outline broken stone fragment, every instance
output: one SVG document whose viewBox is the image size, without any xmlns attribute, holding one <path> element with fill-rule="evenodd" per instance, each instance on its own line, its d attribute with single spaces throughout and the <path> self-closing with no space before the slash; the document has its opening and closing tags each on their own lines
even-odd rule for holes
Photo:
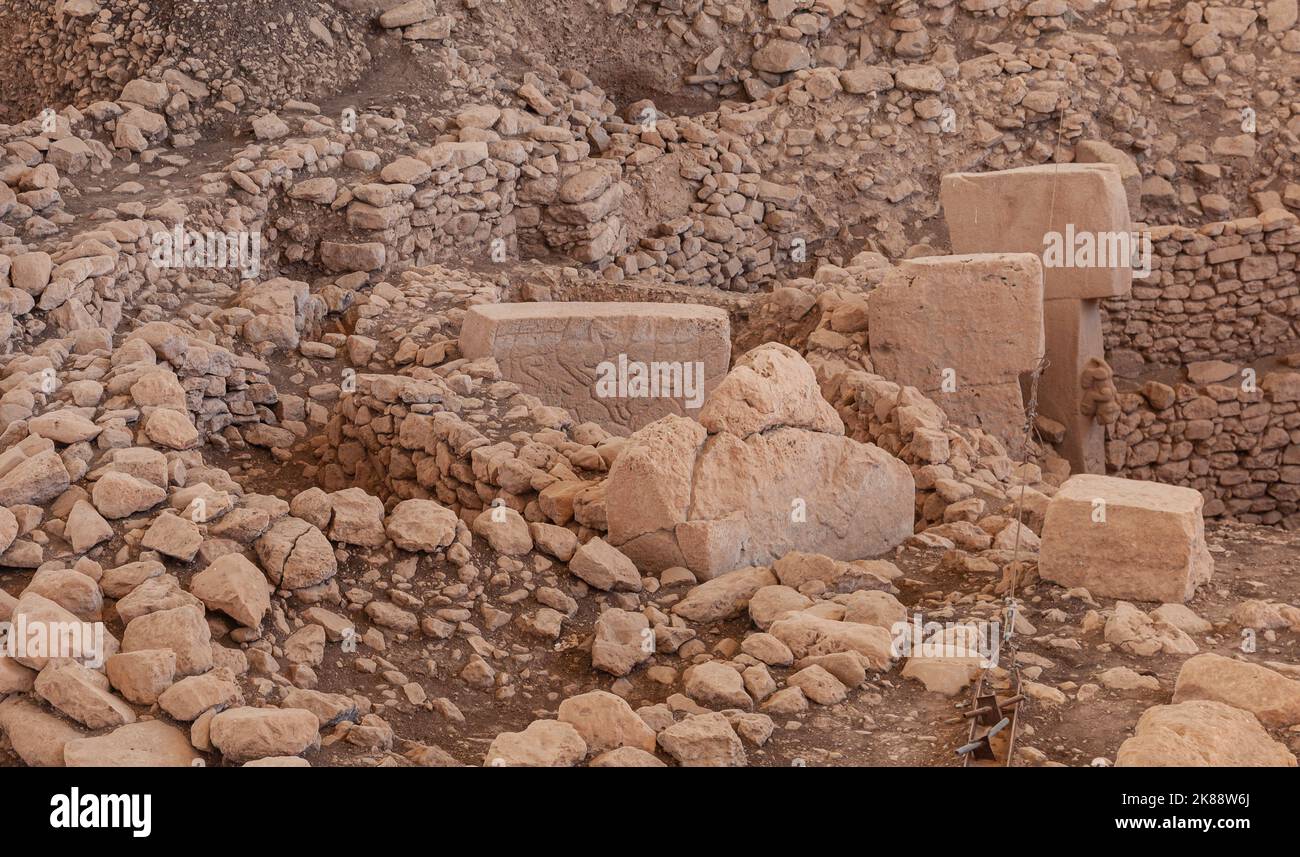
<svg viewBox="0 0 1300 857">
<path fill-rule="evenodd" d="M 741 615 L 748 608 L 751 598 L 763 588 L 776 585 L 778 580 L 771 570 L 765 567 L 750 567 L 728 572 L 694 587 L 683 599 L 673 606 L 672 612 L 694 622 L 709 623 Z"/>
<path fill-rule="evenodd" d="M 276 521 L 253 545 L 261 564 L 270 580 L 280 588 L 291 590 L 314 586 L 332 578 L 337 573 L 337 560 L 329 541 L 319 529 L 296 517 L 288 516 Z"/>
<path fill-rule="evenodd" d="M 116 697 L 110 692 L 108 678 L 76 663 L 54 663 L 47 665 L 36 678 L 34 689 L 38 696 L 61 713 L 93 730 L 115 727 L 136 721 L 136 714 L 126 702 Z"/>
<path fill-rule="evenodd" d="M 526 554 L 534 547 L 528 524 L 518 512 L 505 506 L 494 506 L 483 511 L 475 518 L 471 529 L 473 533 L 486 539 L 493 550 L 512 556 Z"/>
<path fill-rule="evenodd" d="M 389 29 L 403 27 L 423 21 L 435 16 L 438 10 L 436 0 L 408 0 L 389 9 L 380 16 L 379 22 L 382 27 Z"/>
<path fill-rule="evenodd" d="M 1130 242 L 1133 235 L 1127 200 L 1119 168 L 1109 163 L 1046 164 L 984 173 L 955 173 L 942 177 L 941 199 L 954 253 L 1031 253 L 1043 259 L 1043 292 L 1045 300 L 1120 297 L 1130 293 L 1133 271 Z M 1052 247 L 1063 248 L 1067 256 L 1052 258 Z M 1091 247 L 1086 263 L 1082 252 Z"/>
<path fill-rule="evenodd" d="M 34 434 L 64 444 L 72 444 L 93 439 L 98 436 L 102 428 L 80 414 L 64 411 L 55 411 L 28 419 L 28 429 Z"/>
<path fill-rule="evenodd" d="M 559 721 L 572 725 L 586 743 L 588 753 L 597 754 L 624 747 L 635 748 L 652 754 L 656 746 L 655 732 L 641 719 L 625 700 L 607 691 L 592 691 L 564 700 L 559 707 L 557 717 Z"/>
<path fill-rule="evenodd" d="M 192 745 L 188 736 L 174 726 L 159 720 L 149 720 L 122 726 L 107 734 L 91 738 L 78 738 L 64 744 L 64 758 L 68 767 L 192 767 L 195 761 L 202 758 Z"/>
<path fill-rule="evenodd" d="M 123 472 L 111 471 L 104 474 L 96 481 L 90 495 L 95 507 L 101 515 L 111 520 L 124 518 L 150 509 L 166 499 L 168 493 L 163 488 L 135 477 Z"/>
<path fill-rule="evenodd" d="M 683 767 L 743 767 L 747 765 L 747 759 L 743 744 L 725 715 L 718 711 L 705 714 L 693 714 L 659 732 L 658 739 L 659 746 Z"/>
<path fill-rule="evenodd" d="M 602 590 L 641 591 L 642 581 L 635 565 L 627 557 L 600 538 L 594 538 L 577 549 L 569 563 L 569 570 L 590 585 Z"/>
<path fill-rule="evenodd" d="M 817 616 L 808 612 L 798 612 L 774 622 L 768 631 L 788 646 L 796 658 L 801 658 L 840 652 L 855 652 L 862 656 L 872 670 L 889 670 L 895 656 L 890 631 L 880 627 L 846 622 Z"/>
<path fill-rule="evenodd" d="M 448 546 L 455 540 L 457 517 L 452 511 L 431 500 L 410 499 L 400 502 L 395 506 L 384 524 L 386 534 L 398 547 L 408 551 L 432 552 Z"/>
<path fill-rule="evenodd" d="M 572 767 L 587 756 L 587 746 L 578 730 L 570 723 L 553 720 L 535 720 L 520 732 L 504 732 L 497 735 L 489 746 L 484 761 L 484 767 Z"/>
<path fill-rule="evenodd" d="M 242 691 L 225 670 L 214 670 L 204 674 L 181 679 L 159 695 L 158 702 L 160 707 L 175 720 L 186 722 L 197 720 L 206 712 L 213 709 L 223 709 L 232 705 L 243 704 Z"/>
<path fill-rule="evenodd" d="M 200 674 L 212 669 L 211 633 L 202 608 L 184 606 L 157 611 L 136 617 L 127 624 L 120 649 L 125 653 L 169 648 L 176 655 L 176 675 L 181 677 Z"/>
<path fill-rule="evenodd" d="M 907 465 L 872 444 L 862 444 L 843 436 L 843 423 L 822 397 L 813 372 L 801 356 L 784 346 L 769 343 L 747 354 L 704 406 L 701 417 L 719 430 L 703 438 L 695 421 L 670 416 L 633 434 L 614 463 L 605 482 L 608 540 L 646 572 L 684 565 L 703 580 L 740 567 L 767 563 L 791 550 L 803 550 L 851 560 L 880 554 L 912 535 L 915 487 Z"/>
<path fill-rule="evenodd" d="M 189 518 L 167 512 L 163 512 L 157 516 L 146 532 L 140 543 L 147 550 L 153 550 L 183 562 L 189 562 L 195 557 L 203 540 L 202 534 L 197 524 Z"/>
<path fill-rule="evenodd" d="M 469 308 L 461 329 L 459 344 L 462 355 L 471 359 L 494 357 L 504 377 L 553 406 L 568 408 L 581 419 L 593 421 L 617 434 L 627 434 L 669 414 L 694 414 L 727 371 L 730 354 L 730 326 L 727 313 L 718 308 L 689 304 L 613 302 L 533 302 L 476 305 Z M 550 356 L 545 362 L 536 360 L 539 352 Z"/>
<path fill-rule="evenodd" d="M 634 668 L 652 657 L 656 649 L 653 636 L 648 619 L 643 615 L 616 608 L 609 608 L 600 614 L 595 625 L 595 634 L 591 654 L 593 667 L 616 676 L 627 676 Z"/>
<path fill-rule="evenodd" d="M 272 756 L 296 756 L 319 745 L 318 720 L 311 711 L 300 709 L 286 709 L 239 707 L 220 712 L 211 720 L 210 737 L 212 744 L 227 760 L 239 763 Z"/>
<path fill-rule="evenodd" d="M 176 666 L 176 654 L 167 648 L 114 654 L 106 660 L 106 673 L 112 685 L 128 700 L 139 705 L 151 705 L 157 701 L 160 694 L 173 684 Z"/>
<path fill-rule="evenodd" d="M 752 56 L 751 62 L 754 68 L 760 71 L 779 74 L 806 68 L 810 62 L 809 50 L 802 44 L 784 39 L 777 38 L 770 40 Z"/>
<path fill-rule="evenodd" d="M 329 535 L 334 542 L 372 547 L 382 546 L 386 540 L 383 523 L 384 513 L 383 502 L 360 488 L 351 488 L 328 495 L 332 512 L 332 521 Z"/>
<path fill-rule="evenodd" d="M 737 670 L 725 664 L 710 661 L 688 668 L 683 675 L 684 688 L 687 696 L 706 707 L 715 709 L 728 708 L 750 709 L 754 703 L 746 691 L 741 673 Z"/>
<path fill-rule="evenodd" d="M 40 505 L 62 494 L 70 486 L 70 477 L 61 457 L 51 449 L 26 458 L 0 477 L 0 506 L 10 507 L 23 504 Z"/>
<path fill-rule="evenodd" d="M 258 628 L 270 607 L 270 599 L 266 578 L 260 569 L 240 554 L 228 554 L 219 558 L 191 579 L 190 592 L 204 602 L 208 609 L 224 612 L 245 627 Z"/>
</svg>

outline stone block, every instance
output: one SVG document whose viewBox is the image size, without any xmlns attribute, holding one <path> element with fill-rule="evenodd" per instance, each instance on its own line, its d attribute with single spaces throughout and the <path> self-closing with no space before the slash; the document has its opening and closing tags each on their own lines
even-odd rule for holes
<svg viewBox="0 0 1300 857">
<path fill-rule="evenodd" d="M 1190 488 L 1082 473 L 1066 480 L 1048 505 L 1043 528 L 1039 564 L 1040 577 L 1067 587 L 1085 587 L 1095 597 L 1170 603 L 1187 602 L 1198 585 L 1210 581 L 1214 564 L 1205 541 L 1202 494 Z"/>
<path fill-rule="evenodd" d="M 1090 266 L 1068 267 L 1054 263 L 1044 256 L 1050 234 L 1075 238 L 1075 247 L 1088 236 L 1109 250 L 1115 246 L 1105 239 L 1130 234 L 1131 222 L 1125 190 L 1119 169 L 1111 163 L 1051 164 L 984 173 L 955 173 L 942 177 L 941 199 L 954 253 L 1032 253 L 1044 260 L 1044 298 L 1050 300 L 1066 298 L 1087 299 L 1128 295 L 1133 277 L 1129 256 L 1107 251 L 1105 261 L 1117 264 L 1101 266 L 1098 253 Z"/>
<path fill-rule="evenodd" d="M 595 421 L 613 433 L 626 435 L 668 414 L 696 416 L 706 396 L 727 373 L 730 357 L 730 322 L 724 309 L 686 304 L 611 302 L 540 302 L 473 306 L 466 315 L 460 338 L 460 352 L 467 358 L 495 357 L 504 377 L 551 405 L 567 408 L 581 421 Z"/>
</svg>

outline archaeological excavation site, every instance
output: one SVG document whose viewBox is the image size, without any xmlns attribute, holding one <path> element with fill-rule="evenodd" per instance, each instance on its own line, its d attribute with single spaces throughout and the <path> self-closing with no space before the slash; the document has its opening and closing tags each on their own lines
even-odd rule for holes
<svg viewBox="0 0 1300 857">
<path fill-rule="evenodd" d="M 1300 744 L 1300 31 L 1296 0 L 0 0 L 0 768 L 859 767 L 1296 767 Z M 1134 773 L 1092 771 L 1088 783 L 1122 783 Z"/>
</svg>

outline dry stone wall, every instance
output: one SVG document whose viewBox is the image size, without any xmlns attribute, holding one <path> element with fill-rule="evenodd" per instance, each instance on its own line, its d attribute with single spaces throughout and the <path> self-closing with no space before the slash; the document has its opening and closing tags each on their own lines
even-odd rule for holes
<svg viewBox="0 0 1300 857">
<path fill-rule="evenodd" d="M 1208 224 L 1196 229 L 1177 226 L 1152 228 L 1152 275 L 1135 280 L 1131 295 L 1104 300 L 1106 349 L 1109 360 L 1122 375 L 1135 376 L 1145 369 L 1213 359 L 1248 361 L 1278 353 L 1300 341 L 1300 227 L 1294 214 L 1273 208 L 1254 217 Z"/>
<path fill-rule="evenodd" d="M 1224 365 L 1216 382 L 1202 384 L 1180 383 L 1173 386 L 1148 380 L 1138 391 L 1121 393 L 1118 399 L 1124 414 L 1108 431 L 1107 462 L 1110 472 L 1135 479 L 1147 479 L 1199 489 L 1206 498 L 1204 512 L 1207 517 L 1229 516 L 1247 522 L 1300 526 L 1300 372 L 1278 371 L 1265 374 L 1251 390 L 1232 366 Z"/>
</svg>

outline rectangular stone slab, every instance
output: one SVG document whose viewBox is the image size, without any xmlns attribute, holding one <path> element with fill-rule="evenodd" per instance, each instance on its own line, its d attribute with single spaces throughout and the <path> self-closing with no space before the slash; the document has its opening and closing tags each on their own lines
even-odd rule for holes
<svg viewBox="0 0 1300 857">
<path fill-rule="evenodd" d="M 582 421 L 594 421 L 612 432 L 625 435 L 670 413 L 694 418 L 703 399 L 725 375 L 729 367 L 731 343 L 728 314 L 720 308 L 671 303 L 583 302 L 533 302 L 483 305 L 470 308 L 461 327 L 460 349 L 465 358 L 495 357 L 505 378 L 551 405 L 567 408 Z M 689 371 L 696 380 L 696 389 L 673 382 L 645 397 L 617 387 L 618 376 L 629 381 L 638 363 L 649 369 L 660 363 L 658 378 L 676 380 Z M 602 378 L 616 382 L 614 387 L 597 386 Z M 626 356 L 626 371 L 620 371 L 620 356 Z"/>
<path fill-rule="evenodd" d="M 1039 260 L 1028 252 L 924 257 L 902 262 L 868 295 L 870 356 L 877 372 L 897 383 L 916 387 L 937 402 L 958 425 L 982 427 L 1017 448 L 1022 445 L 1025 415 L 1019 384 L 1020 375 L 1033 371 L 1044 353 L 1043 274 Z"/>
<path fill-rule="evenodd" d="M 1202 494 L 1189 488 L 1082 473 L 1065 481 L 1049 504 L 1042 533 L 1039 563 L 1040 577 L 1067 587 L 1085 587 L 1095 597 L 1169 603 L 1186 603 L 1198 585 L 1210 581 L 1214 564 L 1205 541 Z"/>
<path fill-rule="evenodd" d="M 1127 200 L 1119 169 L 1110 163 L 1052 164 L 983 173 L 955 173 L 942 177 L 941 199 L 954 253 L 1026 252 L 1043 258 L 1046 236 L 1050 231 L 1065 235 L 1071 226 L 1076 234 L 1124 233 L 1132 229 Z M 1044 296 L 1047 300 L 1102 298 L 1127 295 L 1131 290 L 1132 268 L 1125 264 L 1117 267 L 1051 267 L 1044 265 Z"/>
</svg>

